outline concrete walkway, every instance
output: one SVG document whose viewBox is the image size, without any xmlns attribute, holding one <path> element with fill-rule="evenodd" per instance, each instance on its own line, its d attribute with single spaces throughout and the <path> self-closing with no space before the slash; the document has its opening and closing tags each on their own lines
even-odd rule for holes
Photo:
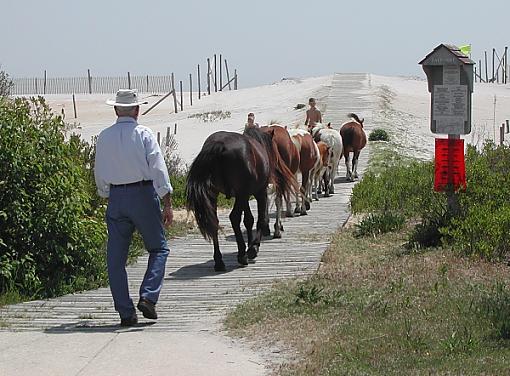
<svg viewBox="0 0 510 376">
<path fill-rule="evenodd" d="M 276 280 L 295 277 L 304 278 L 314 273 L 334 231 L 346 221 L 349 215 L 348 203 L 353 184 L 345 182 L 345 167 L 341 161 L 340 176 L 335 185 L 336 195 L 313 203 L 309 215 L 285 220 L 283 239 L 263 241 L 257 261 L 245 268 L 239 268 L 236 259 L 237 248 L 227 215 L 221 218 L 225 233 L 219 242 L 228 272 L 218 274 L 213 271 L 212 246 L 197 235 L 172 240 L 165 284 L 157 307 L 159 318 L 155 323 L 141 318 L 141 323 L 134 328 L 122 329 L 118 326 L 118 316 L 114 310 L 109 289 L 105 288 L 43 301 L 34 301 L 10 306 L 0 309 L 0 375 L 141 375 L 261 375 L 267 372 L 267 356 L 225 336 L 220 332 L 222 320 L 227 312 L 238 304 L 268 289 Z M 336 74 L 333 79 L 324 119 L 338 129 L 348 112 L 354 112 L 366 119 L 367 134 L 371 126 L 371 102 L 368 76 L 364 74 Z M 143 257 L 128 270 L 133 300 L 137 301 L 137 290 L 144 273 L 147 257 Z M 365 168 L 368 157 L 368 150 L 361 153 L 360 172 Z"/>
</svg>

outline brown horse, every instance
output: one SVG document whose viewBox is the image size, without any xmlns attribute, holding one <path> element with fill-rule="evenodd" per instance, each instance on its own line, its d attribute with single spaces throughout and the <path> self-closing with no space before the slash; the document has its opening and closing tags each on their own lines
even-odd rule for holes
<svg viewBox="0 0 510 376">
<path fill-rule="evenodd" d="M 237 261 L 242 265 L 248 265 L 248 260 L 257 257 L 263 232 L 269 232 L 269 219 L 267 213 L 267 188 L 269 183 L 273 184 L 277 193 L 284 197 L 290 195 L 293 191 L 294 176 L 283 161 L 272 138 L 272 133 L 265 133 L 254 127 L 246 128 L 244 134 L 220 131 L 209 136 L 191 166 L 188 174 L 186 186 L 187 209 L 193 211 L 199 228 L 204 238 L 213 240 L 215 271 L 226 271 L 219 246 L 218 237 L 219 222 L 217 215 L 217 198 L 220 191 L 228 197 L 235 197 L 234 207 L 229 217 L 235 234 L 238 249 Z M 249 207 L 249 199 L 252 194 L 256 198 L 258 212 L 257 231 L 254 239 L 252 232 L 254 218 Z M 248 238 L 248 247 L 247 251 L 240 225 L 243 212 Z"/>
<path fill-rule="evenodd" d="M 330 163 L 330 148 L 324 141 L 320 141 L 316 143 L 319 154 L 319 159 L 317 165 L 314 170 L 313 177 L 313 199 L 319 201 L 317 189 L 323 179 L 324 182 L 324 186 L 329 188 L 329 182 L 330 176 L 328 167 Z"/>
<path fill-rule="evenodd" d="M 299 170 L 302 176 L 302 180 L 300 192 L 301 200 L 296 196 L 296 205 L 295 212 L 305 216 L 310 208 L 311 194 L 311 187 L 312 183 L 311 178 L 312 172 L 319 158 L 318 152 L 313 139 L 309 132 L 303 129 L 295 128 L 297 129 L 290 129 L 289 132 L 295 145 L 299 152 L 300 157 Z"/>
<path fill-rule="evenodd" d="M 283 126 L 276 124 L 271 124 L 273 125 L 265 126 L 260 128 L 261 131 L 272 135 L 272 139 L 277 148 L 282 160 L 294 176 L 299 168 L 300 160 L 300 155 L 291 138 L 286 128 Z M 282 195 L 277 192 L 275 197 L 276 215 L 276 221 L 274 227 L 274 238 L 281 238 L 281 231 L 283 231 L 283 226 L 281 216 L 283 205 L 283 199 L 289 200 L 288 196 L 283 197 Z M 297 188 L 297 180 L 292 185 Z"/>
<path fill-rule="evenodd" d="M 360 120 L 358 116 L 352 112 L 347 115 L 351 119 L 343 124 L 340 130 L 340 134 L 342 138 L 343 148 L 347 173 L 346 176 L 349 181 L 353 181 L 358 178 L 357 168 L 359 155 L 361 151 L 365 146 L 367 142 L 367 138 L 363 128 L 364 119 Z M 352 171 L 350 164 L 350 152 L 353 152 Z"/>
</svg>

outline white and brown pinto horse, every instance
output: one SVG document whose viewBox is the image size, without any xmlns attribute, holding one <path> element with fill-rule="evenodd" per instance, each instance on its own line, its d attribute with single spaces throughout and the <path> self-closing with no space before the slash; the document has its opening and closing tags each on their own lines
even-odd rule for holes
<svg viewBox="0 0 510 376">
<path fill-rule="evenodd" d="M 360 119 L 355 113 L 349 113 L 347 116 L 351 119 L 343 124 L 341 125 L 340 133 L 343 144 L 343 153 L 345 158 L 346 172 L 346 176 L 349 181 L 353 181 L 358 178 L 357 168 L 358 164 L 358 159 L 361 151 L 365 146 L 367 142 L 367 138 L 363 128 L 364 119 Z M 352 167 L 351 171 L 350 156 L 351 151 L 353 152 Z"/>
<path fill-rule="evenodd" d="M 310 132 L 315 142 L 323 141 L 329 148 L 329 163 L 328 167 L 329 179 L 329 184 L 324 187 L 325 191 L 325 196 L 328 197 L 330 193 L 334 194 L 334 182 L 337 172 L 339 162 L 342 155 L 343 148 L 342 145 L 342 140 L 338 131 L 322 124 L 317 123 L 311 128 Z"/>
<path fill-rule="evenodd" d="M 305 216 L 310 208 L 312 181 L 313 174 L 320 158 L 318 149 L 309 132 L 303 129 L 298 128 L 288 129 L 288 131 L 290 136 L 299 153 L 299 170 L 302 179 L 301 183 L 300 194 L 296 196 L 296 207 L 294 212 Z M 287 212 L 290 213 L 290 204 L 288 201 Z"/>
</svg>

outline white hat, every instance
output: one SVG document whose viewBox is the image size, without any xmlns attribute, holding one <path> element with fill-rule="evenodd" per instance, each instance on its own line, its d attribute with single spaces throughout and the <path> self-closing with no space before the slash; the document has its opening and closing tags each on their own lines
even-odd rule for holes
<svg viewBox="0 0 510 376">
<path fill-rule="evenodd" d="M 127 107 L 139 106 L 139 105 L 148 103 L 147 101 L 141 102 L 138 100 L 138 96 L 136 90 L 126 89 L 121 89 L 117 91 L 115 100 L 106 100 L 106 104 L 114 106 Z"/>
</svg>

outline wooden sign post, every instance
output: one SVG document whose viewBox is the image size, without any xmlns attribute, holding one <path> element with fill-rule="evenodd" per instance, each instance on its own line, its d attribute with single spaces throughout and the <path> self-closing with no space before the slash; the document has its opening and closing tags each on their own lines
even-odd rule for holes
<svg viewBox="0 0 510 376">
<path fill-rule="evenodd" d="M 474 63 L 469 57 L 462 53 L 458 47 L 452 45 L 440 44 L 419 63 L 427 75 L 428 89 L 431 94 L 431 131 L 436 134 L 448 134 L 448 139 L 436 139 L 435 170 L 434 190 L 447 193 L 448 211 L 450 215 L 454 216 L 458 214 L 459 208 L 457 192 L 466 188 L 464 153 L 464 142 L 460 139 L 460 135 L 471 133 L 471 98 L 473 90 L 473 69 Z"/>
</svg>

